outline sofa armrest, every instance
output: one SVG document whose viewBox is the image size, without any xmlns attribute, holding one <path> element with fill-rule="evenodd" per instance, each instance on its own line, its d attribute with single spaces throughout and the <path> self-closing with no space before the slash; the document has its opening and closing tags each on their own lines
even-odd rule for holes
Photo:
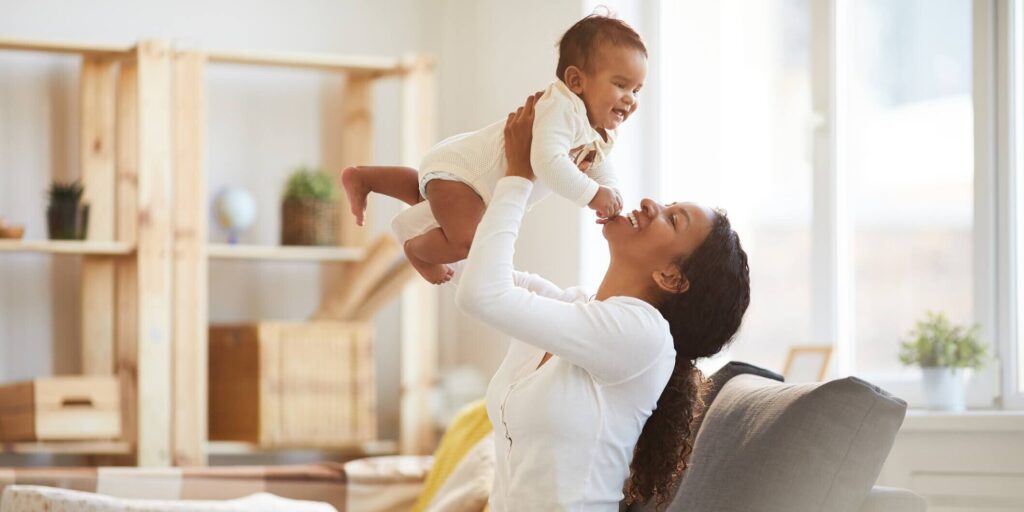
<svg viewBox="0 0 1024 512">
<path fill-rule="evenodd" d="M 927 504 L 923 497 L 905 489 L 875 486 L 870 491 L 859 512 L 926 512 Z"/>
</svg>

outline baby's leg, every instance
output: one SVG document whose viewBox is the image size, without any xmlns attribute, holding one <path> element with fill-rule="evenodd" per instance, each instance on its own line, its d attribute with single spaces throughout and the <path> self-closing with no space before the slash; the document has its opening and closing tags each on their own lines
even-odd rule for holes
<svg viewBox="0 0 1024 512">
<path fill-rule="evenodd" d="M 477 226 L 483 215 L 485 206 L 479 195 L 466 183 L 437 179 L 427 183 L 426 187 L 428 199 L 432 212 L 440 227 L 408 240 L 405 244 L 406 254 L 411 264 L 430 282 L 437 284 L 448 281 L 451 276 L 451 270 L 446 264 L 466 259 Z"/>
<path fill-rule="evenodd" d="M 419 191 L 417 170 L 407 167 L 369 166 L 347 167 L 342 172 L 342 183 L 345 189 L 352 212 L 361 227 L 364 223 L 364 215 L 366 208 L 368 193 L 374 192 L 398 199 L 410 205 L 416 204 L 422 201 Z"/>
</svg>

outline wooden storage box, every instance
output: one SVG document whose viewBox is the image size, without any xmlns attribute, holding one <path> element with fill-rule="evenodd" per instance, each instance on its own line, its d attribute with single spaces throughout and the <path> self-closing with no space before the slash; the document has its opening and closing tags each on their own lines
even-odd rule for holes
<svg viewBox="0 0 1024 512">
<path fill-rule="evenodd" d="M 214 326 L 209 330 L 209 439 L 220 441 L 247 441 L 266 447 L 347 447 L 374 440 L 377 434 L 372 326 L 365 322 L 317 322 L 303 323 L 260 322 L 255 324 Z"/>
<path fill-rule="evenodd" d="M 52 441 L 114 439 L 121 435 L 119 388 L 118 380 L 112 376 L 65 376 L 61 377 L 43 378 L 0 386 L 0 441 L 10 442 L 23 441 Z"/>
</svg>

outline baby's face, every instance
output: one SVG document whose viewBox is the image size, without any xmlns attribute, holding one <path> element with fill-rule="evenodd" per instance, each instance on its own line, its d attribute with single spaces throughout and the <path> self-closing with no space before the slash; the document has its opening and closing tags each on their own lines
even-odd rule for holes
<svg viewBox="0 0 1024 512">
<path fill-rule="evenodd" d="M 647 72 L 647 60 L 643 53 L 632 47 L 606 45 L 601 51 L 591 72 L 584 73 L 585 78 L 580 85 L 582 90 L 579 94 L 585 103 L 590 123 L 596 129 L 613 129 L 618 127 L 636 111 L 638 106 L 638 94 L 644 83 Z"/>
</svg>

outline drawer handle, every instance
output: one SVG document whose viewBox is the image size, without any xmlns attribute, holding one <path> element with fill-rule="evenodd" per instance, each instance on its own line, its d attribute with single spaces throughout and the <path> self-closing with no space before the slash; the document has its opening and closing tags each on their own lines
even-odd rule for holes
<svg viewBox="0 0 1024 512">
<path fill-rule="evenodd" d="M 94 406 L 93 402 L 90 398 L 74 397 L 69 397 L 62 400 L 61 407 L 92 407 Z"/>
</svg>

